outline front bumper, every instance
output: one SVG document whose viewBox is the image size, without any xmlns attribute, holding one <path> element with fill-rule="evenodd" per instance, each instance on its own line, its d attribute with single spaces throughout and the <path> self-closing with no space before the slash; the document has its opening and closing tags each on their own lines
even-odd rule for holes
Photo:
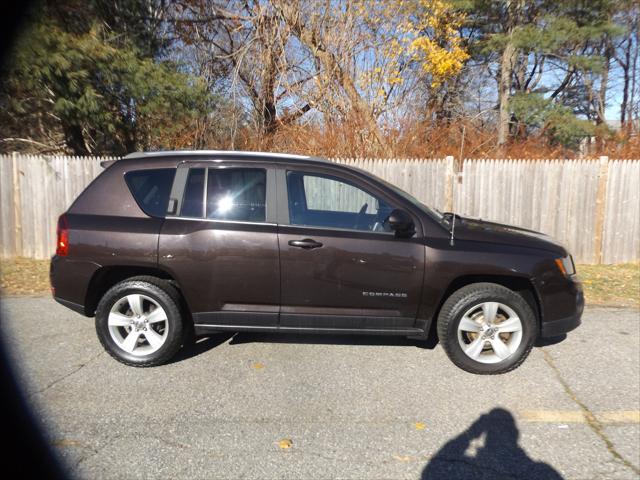
<svg viewBox="0 0 640 480">
<path fill-rule="evenodd" d="M 542 322 L 541 329 L 541 337 L 552 337 L 564 334 L 578 327 L 581 323 L 581 319 L 584 308 L 584 296 L 581 285 L 577 282 L 576 286 L 575 301 L 575 313 L 569 316 L 555 320 L 546 322 Z"/>
</svg>

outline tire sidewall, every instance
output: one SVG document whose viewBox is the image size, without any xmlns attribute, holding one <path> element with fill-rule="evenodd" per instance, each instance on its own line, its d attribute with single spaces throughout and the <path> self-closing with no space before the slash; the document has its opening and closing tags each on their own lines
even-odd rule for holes
<svg viewBox="0 0 640 480">
<path fill-rule="evenodd" d="M 182 320 L 179 309 L 169 294 L 159 287 L 153 284 L 141 281 L 129 282 L 125 281 L 112 287 L 102 298 L 96 310 L 95 323 L 97 335 L 104 348 L 116 359 L 126 364 L 144 366 L 161 364 L 174 354 L 182 342 L 183 330 Z M 151 298 L 161 306 L 167 315 L 168 331 L 167 337 L 161 348 L 150 354 L 142 356 L 136 356 L 121 349 L 114 341 L 109 330 L 108 321 L 109 314 L 113 305 L 123 297 L 130 294 L 141 294 Z"/>
<path fill-rule="evenodd" d="M 506 289 L 501 293 L 494 292 L 480 291 L 468 294 L 456 301 L 449 311 L 451 317 L 446 326 L 446 349 L 454 363 L 465 370 L 474 373 L 501 373 L 511 370 L 520 364 L 528 354 L 531 349 L 536 338 L 537 324 L 533 311 L 526 301 L 518 294 Z M 471 308 L 485 302 L 496 302 L 501 303 L 513 309 L 520 319 L 522 326 L 522 339 L 516 351 L 506 360 L 491 364 L 477 362 L 466 355 L 458 341 L 458 326 L 464 314 Z"/>
</svg>

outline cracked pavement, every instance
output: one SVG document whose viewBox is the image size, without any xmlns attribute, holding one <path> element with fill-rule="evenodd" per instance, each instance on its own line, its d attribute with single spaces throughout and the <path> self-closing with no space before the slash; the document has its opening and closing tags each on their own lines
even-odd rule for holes
<svg viewBox="0 0 640 480">
<path fill-rule="evenodd" d="M 94 333 L 93 322 L 58 305 L 49 298 L 2 298 L 0 330 L 18 370 L 26 394 L 53 450 L 77 478 L 337 478 L 362 479 L 508 478 L 631 479 L 640 477 L 640 313 L 636 310 L 587 308 L 582 326 L 560 342 L 537 346 L 521 368 L 502 376 L 473 376 L 451 365 L 440 346 L 426 348 L 421 342 L 400 338 L 256 334 L 220 335 L 205 339 L 181 353 L 173 363 L 148 370 L 123 366 L 104 353 Z"/>
</svg>

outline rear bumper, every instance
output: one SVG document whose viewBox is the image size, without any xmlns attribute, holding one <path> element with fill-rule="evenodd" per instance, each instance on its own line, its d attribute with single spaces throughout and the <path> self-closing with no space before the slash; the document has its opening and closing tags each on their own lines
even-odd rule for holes
<svg viewBox="0 0 640 480">
<path fill-rule="evenodd" d="M 52 257 L 50 265 L 50 282 L 54 299 L 59 303 L 69 308 L 86 316 L 92 316 L 93 312 L 86 312 L 85 306 L 87 295 L 88 287 L 94 274 L 101 266 L 93 262 L 81 260 L 74 260 L 67 257 L 61 257 L 56 255 Z"/>
<path fill-rule="evenodd" d="M 84 305 L 82 305 L 54 296 L 54 300 L 64 306 L 83 315 L 85 315 L 85 310 Z"/>
</svg>

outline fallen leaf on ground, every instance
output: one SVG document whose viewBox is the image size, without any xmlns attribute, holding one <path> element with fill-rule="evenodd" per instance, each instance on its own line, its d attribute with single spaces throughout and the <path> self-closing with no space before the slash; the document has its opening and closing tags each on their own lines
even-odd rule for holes
<svg viewBox="0 0 640 480">
<path fill-rule="evenodd" d="M 293 444 L 292 440 L 288 439 L 284 439 L 279 441 L 279 447 L 282 449 L 287 449 L 291 448 Z"/>
</svg>

